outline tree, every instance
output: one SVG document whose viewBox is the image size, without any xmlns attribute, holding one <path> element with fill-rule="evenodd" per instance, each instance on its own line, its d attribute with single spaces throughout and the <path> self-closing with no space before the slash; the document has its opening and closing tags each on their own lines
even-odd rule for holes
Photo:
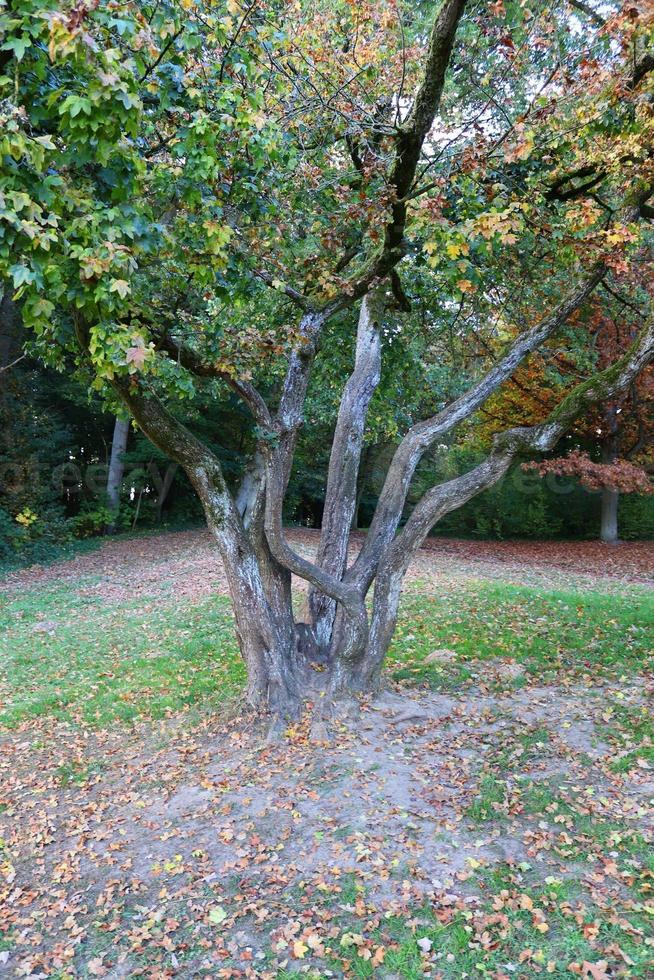
<svg viewBox="0 0 654 980">
<path fill-rule="evenodd" d="M 654 489 L 647 470 L 652 461 L 654 426 L 654 373 L 650 365 L 634 378 L 622 396 L 596 406 L 576 423 L 568 440 L 574 439 L 577 446 L 562 456 L 523 465 L 543 476 L 548 474 L 576 478 L 585 489 L 601 493 L 600 539 L 612 545 L 618 541 L 618 501 L 621 493 L 652 494 Z M 525 384 L 524 373 L 513 379 L 515 388 L 498 393 L 492 404 L 493 418 L 499 412 L 505 424 L 525 424 L 552 408 L 561 386 L 568 389 L 574 382 L 569 379 L 580 371 L 574 357 L 581 357 L 583 365 L 588 356 L 587 333 L 591 334 L 595 367 L 604 369 L 627 351 L 638 331 L 638 323 L 634 321 L 634 309 L 618 292 L 602 304 L 596 296 L 588 309 L 589 317 L 578 324 L 583 343 L 580 348 L 565 352 L 559 349 L 551 351 L 550 364 L 543 360 L 536 368 L 539 384 Z M 534 393 L 531 401 L 522 395 L 525 390 Z"/>
<path fill-rule="evenodd" d="M 0 274 L 11 277 L 37 352 L 91 374 L 91 384 L 117 395 L 150 441 L 184 469 L 197 493 L 226 568 L 251 704 L 280 716 L 295 713 L 320 680 L 327 695 L 320 703 L 377 686 L 395 623 L 402 581 L 412 557 L 437 520 L 501 478 L 519 454 L 549 450 L 589 406 L 618 397 L 654 356 L 654 328 L 649 319 L 623 356 L 577 385 L 542 422 L 496 433 L 489 456 L 469 471 L 427 490 L 400 527 L 412 479 L 423 454 L 472 417 L 530 355 L 564 330 L 568 319 L 616 269 L 628 277 L 633 257 L 646 248 L 652 136 L 648 16 L 616 11 L 608 28 L 594 24 L 583 34 L 571 30 L 569 6 L 528 11 L 519 2 L 466 11 L 466 0 L 410 5 L 241 3 L 81 4 L 67 11 L 14 0 L 5 16 L 4 188 L 6 235 L 0 250 Z M 459 395 L 448 401 L 436 390 L 420 400 L 427 417 L 407 419 L 360 553 L 347 568 L 347 551 L 366 423 L 396 316 L 408 308 L 407 273 L 427 269 L 433 305 L 424 330 L 428 336 L 443 324 L 469 352 Z M 283 530 L 283 507 L 315 364 L 331 356 L 325 339 L 333 322 L 346 331 L 359 305 L 354 364 L 344 386 L 330 452 L 319 549 L 313 562 L 293 550 Z M 182 423 L 183 402 L 201 389 L 219 400 L 230 390 L 252 413 L 255 463 L 247 472 L 246 506 L 231 490 L 216 453 Z M 309 624 L 295 624 L 291 599 L 292 573 L 310 583 Z M 423 345 L 426 373 L 437 352 L 429 339 Z"/>
<path fill-rule="evenodd" d="M 120 499 L 124 470 L 124 455 L 127 449 L 130 424 L 129 419 L 124 419 L 117 416 L 115 420 L 107 480 L 107 502 L 113 518 L 107 529 L 111 534 L 115 529 L 115 522 L 120 506 Z"/>
<path fill-rule="evenodd" d="M 645 467 L 652 462 L 654 427 L 654 371 L 650 366 L 633 379 L 623 397 L 603 405 L 589 418 L 582 434 L 598 445 L 601 462 L 599 466 L 580 455 L 576 475 L 585 487 L 601 491 L 602 499 L 600 537 L 605 543 L 612 544 L 618 541 L 618 507 L 620 493 L 639 493 L 648 494 L 654 492 L 654 484 L 649 478 Z M 595 317 L 594 336 L 600 367 L 604 367 L 628 348 L 637 330 L 637 325 L 633 321 L 633 310 L 625 310 L 624 305 L 620 315 Z"/>
</svg>

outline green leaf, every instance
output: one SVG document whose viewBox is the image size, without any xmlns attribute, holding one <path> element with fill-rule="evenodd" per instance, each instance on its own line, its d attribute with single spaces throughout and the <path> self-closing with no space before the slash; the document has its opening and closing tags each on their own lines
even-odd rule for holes
<svg viewBox="0 0 654 980">
<path fill-rule="evenodd" d="M 6 50 L 13 51 L 16 58 L 19 62 L 23 59 L 25 52 L 30 46 L 30 39 L 23 36 L 19 37 L 11 38 L 0 47 L 0 50 Z"/>
<path fill-rule="evenodd" d="M 24 284 L 33 282 L 35 278 L 35 273 L 29 266 L 22 264 L 16 264 L 9 269 L 9 271 L 12 276 L 14 288 L 17 288 Z"/>
</svg>

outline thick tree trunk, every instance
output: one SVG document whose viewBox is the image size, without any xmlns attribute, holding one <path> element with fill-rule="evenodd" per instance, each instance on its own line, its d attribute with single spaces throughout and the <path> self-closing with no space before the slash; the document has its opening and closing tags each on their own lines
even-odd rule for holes
<svg viewBox="0 0 654 980">
<path fill-rule="evenodd" d="M 117 416 L 115 420 L 106 490 L 108 506 L 112 514 L 112 518 L 106 529 L 110 534 L 115 532 L 117 519 L 121 501 L 120 499 L 124 472 L 124 457 L 127 447 L 130 425 L 129 419 L 123 419 Z"/>
<path fill-rule="evenodd" d="M 238 641 L 248 674 L 247 700 L 255 709 L 270 710 L 281 717 L 294 717 L 298 712 L 302 696 L 296 650 L 289 574 L 278 576 L 274 566 L 253 544 L 245 533 L 238 512 L 228 496 L 222 479 L 201 467 L 188 473 L 201 499 L 209 527 L 218 544 L 227 577 L 235 618 Z"/>
<path fill-rule="evenodd" d="M 258 516 L 255 528 L 247 533 L 225 480 L 219 462 L 212 452 L 169 412 L 156 396 L 144 394 L 116 380 L 115 388 L 147 437 L 185 470 L 203 506 L 208 527 L 217 543 L 223 563 L 232 601 L 239 647 L 247 670 L 247 700 L 257 710 L 269 710 L 279 717 L 296 716 L 303 693 L 299 682 L 300 672 L 296 649 L 289 571 L 278 566 L 261 537 L 262 516 Z M 83 344 L 85 339 L 83 328 L 77 327 Z M 263 508 L 263 494 L 258 505 L 260 515 Z"/>
</svg>

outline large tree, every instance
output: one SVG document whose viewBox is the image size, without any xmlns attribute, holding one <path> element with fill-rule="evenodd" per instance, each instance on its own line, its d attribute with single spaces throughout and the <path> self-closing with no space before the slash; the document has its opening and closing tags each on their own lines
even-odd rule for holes
<svg viewBox="0 0 654 980">
<path fill-rule="evenodd" d="M 0 248 L 0 276 L 11 278 L 37 353 L 118 396 L 148 438 L 185 470 L 201 501 L 227 571 L 251 704 L 280 716 L 295 713 L 319 679 L 328 705 L 343 694 L 376 688 L 394 628 L 402 581 L 413 555 L 438 519 L 500 479 L 520 453 L 549 450 L 592 403 L 617 397 L 654 356 L 654 329 L 649 320 L 624 355 L 577 386 L 540 423 L 496 433 L 489 456 L 468 473 L 427 490 L 401 526 L 414 472 L 424 454 L 472 416 L 530 355 L 566 329 L 567 320 L 615 270 L 628 277 L 631 261 L 646 249 L 652 175 L 651 21 L 632 7 L 604 21 L 585 5 L 440 3 L 261 2 L 198 0 L 78 4 L 9 0 L 0 21 L 4 235 Z M 367 416 L 390 347 L 402 341 L 401 312 L 409 309 L 415 282 L 425 279 L 431 306 L 423 320 L 426 385 L 435 353 L 429 337 L 444 325 L 465 355 L 460 390 L 449 401 L 439 389 L 404 395 L 413 409 L 392 458 L 362 550 L 348 568 L 347 552 Z M 314 367 L 331 357 L 334 327 L 354 329 L 353 310 L 358 310 L 354 362 L 342 392 L 330 452 L 320 541 L 315 561 L 295 552 L 284 531 L 282 512 Z M 255 443 L 243 493 L 230 488 L 215 452 L 183 424 L 183 402 L 201 388 L 220 399 L 235 392 L 252 414 Z M 292 573 L 309 583 L 308 623 L 295 623 L 291 598 Z"/>
</svg>

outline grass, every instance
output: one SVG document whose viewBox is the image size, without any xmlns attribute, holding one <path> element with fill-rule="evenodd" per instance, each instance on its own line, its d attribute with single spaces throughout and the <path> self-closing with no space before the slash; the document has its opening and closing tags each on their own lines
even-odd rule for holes
<svg viewBox="0 0 654 980">
<path fill-rule="evenodd" d="M 612 710 L 612 716 L 605 730 L 606 737 L 611 739 L 616 746 L 617 756 L 612 764 L 614 772 L 624 773 L 643 762 L 654 770 L 654 717 L 649 705 L 644 705 L 640 708 L 618 706 Z"/>
<path fill-rule="evenodd" d="M 497 819 L 501 808 L 506 799 L 506 788 L 504 782 L 491 775 L 486 775 L 481 778 L 476 799 L 466 811 L 466 816 L 471 820 L 478 823 Z"/>
<path fill-rule="evenodd" d="M 495 977 L 509 975 L 528 977 L 541 973 L 558 978 L 568 978 L 573 975 L 569 969 L 570 963 L 597 962 L 597 948 L 584 937 L 584 921 L 578 923 L 568 905 L 575 893 L 566 883 L 539 889 L 509 892 L 500 917 L 497 902 L 484 906 L 481 915 L 473 916 L 470 912 L 456 911 L 446 923 L 438 922 L 430 908 L 420 909 L 414 917 L 425 923 L 412 930 L 403 916 L 392 920 L 377 934 L 380 941 L 389 936 L 395 947 L 385 955 L 384 967 L 408 980 L 417 980 L 425 975 L 425 959 L 418 944 L 418 940 L 428 940 L 436 954 L 435 966 L 443 980 L 457 980 L 462 977 Z M 620 942 L 622 951 L 633 961 L 629 977 L 651 977 L 651 955 L 646 947 L 627 938 L 619 927 L 601 924 L 601 943 Z M 353 976 L 372 977 L 375 971 L 363 960 L 352 971 Z M 647 928 L 647 915 L 633 915 L 631 922 L 637 928 Z M 526 895 L 534 904 L 530 911 L 519 908 L 521 895 Z M 533 909 L 542 912 L 543 918 L 535 919 Z M 538 925 L 546 926 L 546 933 Z"/>
<path fill-rule="evenodd" d="M 447 690 L 472 682 L 484 660 L 502 658 L 514 659 L 543 682 L 553 681 L 563 674 L 578 676 L 589 674 L 608 677 L 643 671 L 654 667 L 654 595 L 637 591 L 624 595 L 615 593 L 552 591 L 504 583 L 483 583 L 458 587 L 448 594 L 431 596 L 408 594 L 403 605 L 403 614 L 388 661 L 396 680 L 423 682 L 435 689 Z M 454 662 L 430 664 L 424 661 L 433 650 L 446 647 L 457 652 Z"/>
<path fill-rule="evenodd" d="M 648 911 L 636 906 L 623 919 L 599 918 L 585 906 L 583 891 L 576 882 L 551 879 L 545 884 L 529 887 L 514 870 L 508 868 L 480 873 L 476 882 L 478 893 L 487 896 L 466 909 L 464 903 L 442 906 L 427 904 L 411 909 L 409 914 L 395 915 L 388 913 L 376 920 L 369 905 L 365 916 L 356 918 L 344 908 L 345 902 L 324 902 L 333 910 L 328 920 L 339 929 L 329 944 L 326 959 L 334 975 L 363 978 L 381 975 L 371 960 L 378 949 L 383 949 L 383 975 L 418 980 L 429 974 L 445 980 L 459 980 L 466 977 L 531 977 L 542 974 L 563 980 L 574 975 L 592 975 L 581 970 L 584 963 L 596 964 L 602 958 L 597 949 L 619 945 L 621 957 L 629 958 L 630 970 L 623 975 L 640 979 L 652 976 L 652 953 L 641 937 L 649 933 Z M 278 971 L 276 980 L 291 980 L 296 971 Z M 316 978 L 326 976 L 318 971 L 307 974 Z"/>
<path fill-rule="evenodd" d="M 238 654 L 229 603 L 224 597 L 174 605 L 168 600 L 107 604 L 99 597 L 63 585 L 33 590 L 9 599 L 0 611 L 0 725 L 12 728 L 25 719 L 48 716 L 98 727 L 142 717 L 158 718 L 196 702 L 215 710 L 241 691 L 245 674 Z M 450 595 L 432 596 L 408 593 L 387 663 L 396 680 L 426 684 L 437 690 L 459 689 L 478 680 L 485 660 L 503 657 L 517 660 L 543 683 L 568 675 L 614 676 L 643 671 L 654 664 L 654 598 L 644 592 L 631 595 L 549 591 L 500 583 L 458 585 Z M 652 719 L 627 708 L 620 714 L 623 752 L 615 765 L 626 769 L 633 765 L 633 753 L 651 759 Z M 446 664 L 427 664 L 425 659 L 434 649 L 446 647 L 456 651 L 456 660 Z"/>
<path fill-rule="evenodd" d="M 0 684 L 0 724 L 10 728 L 29 718 L 48 717 L 103 728 L 117 721 L 128 722 L 140 717 L 158 718 L 196 702 L 215 708 L 234 698 L 241 690 L 245 675 L 237 647 L 228 600 L 222 597 L 178 608 L 162 603 L 142 605 L 135 601 L 120 605 L 107 604 L 94 597 L 80 597 L 64 586 L 26 594 L 10 601 L 0 613 L 0 662 L 4 676 Z"/>
<path fill-rule="evenodd" d="M 650 934 L 654 861 L 649 843 L 628 820 L 617 822 L 608 810 L 586 808 L 583 794 L 558 780 L 535 782 L 520 776 L 546 750 L 552 736 L 546 727 L 504 724 L 487 747 L 474 798 L 461 817 L 468 826 L 479 825 L 480 838 L 519 819 L 536 828 L 544 819 L 563 836 L 554 842 L 555 853 L 593 872 L 609 857 L 615 862 L 628 900 L 616 917 L 610 903 L 594 905 L 574 878 L 540 880 L 528 864 L 479 867 L 465 886 L 477 904 L 430 904 L 400 915 L 355 912 L 364 890 L 357 878 L 344 875 L 337 896 L 294 895 L 293 915 L 307 902 L 322 901 L 328 906 L 329 948 L 310 976 L 323 978 L 325 969 L 350 977 L 395 976 L 411 980 L 434 974 L 448 980 L 470 977 L 569 977 L 580 973 L 570 965 L 599 962 L 602 949 L 618 948 L 630 961 L 626 977 L 653 977 L 652 949 L 641 938 Z M 173 603 L 169 594 L 155 600 L 103 601 L 99 581 L 87 578 L 83 583 L 37 588 L 10 597 L 0 609 L 0 726 L 11 730 L 28 721 L 56 719 L 69 725 L 105 729 L 144 718 L 160 718 L 195 704 L 203 710 L 220 710 L 241 692 L 245 678 L 237 647 L 228 599 L 222 597 Z M 654 596 L 634 589 L 630 593 L 564 592 L 499 582 L 455 582 L 447 595 L 406 594 L 388 668 L 399 681 L 445 691 L 489 680 L 488 662 L 504 658 L 523 664 L 527 677 L 505 681 L 509 684 L 607 680 L 624 682 L 653 667 Z M 619 775 L 642 763 L 654 766 L 654 720 L 636 703 L 620 703 L 618 690 L 605 715 L 604 739 L 616 749 L 611 768 Z M 103 776 L 101 764 L 81 757 L 55 767 L 57 785 L 77 795 Z M 193 964 L 195 932 L 189 932 L 179 962 Z M 449 662 L 427 663 L 428 654 L 442 647 L 456 652 Z M 146 949 L 136 957 L 143 966 L 159 952 Z M 103 933 L 98 941 L 104 951 L 118 940 Z M 334 836 L 345 841 L 353 828 L 339 827 Z M 295 969 L 279 970 L 278 980 L 298 975 Z M 383 947 L 383 970 L 371 960 Z M 265 955 L 272 963 L 279 954 L 269 946 Z M 0 934 L 0 952 L 13 944 Z M 329 770 L 322 779 L 340 775 Z"/>
</svg>

